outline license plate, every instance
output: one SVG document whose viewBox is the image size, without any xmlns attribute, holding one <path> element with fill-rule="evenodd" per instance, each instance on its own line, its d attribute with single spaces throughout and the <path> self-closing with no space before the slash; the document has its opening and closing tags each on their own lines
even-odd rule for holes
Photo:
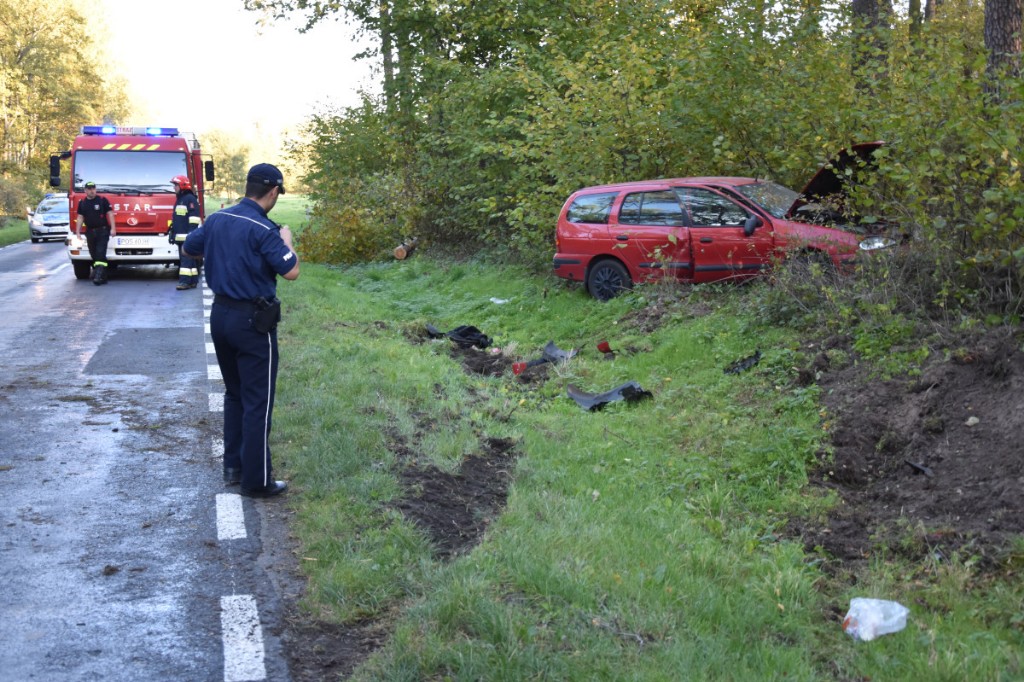
<svg viewBox="0 0 1024 682">
<path fill-rule="evenodd" d="M 147 241 L 145 238 L 139 237 L 117 237 L 117 246 L 141 246 L 146 245 Z"/>
</svg>

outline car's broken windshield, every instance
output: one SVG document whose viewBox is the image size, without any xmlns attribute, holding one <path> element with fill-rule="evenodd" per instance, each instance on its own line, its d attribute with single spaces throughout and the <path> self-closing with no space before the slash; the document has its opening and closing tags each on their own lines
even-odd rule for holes
<svg viewBox="0 0 1024 682">
<path fill-rule="evenodd" d="M 776 183 L 768 181 L 761 181 L 739 186 L 735 189 L 748 199 L 765 209 L 769 214 L 776 218 L 785 218 L 798 196 L 797 192 Z"/>
</svg>

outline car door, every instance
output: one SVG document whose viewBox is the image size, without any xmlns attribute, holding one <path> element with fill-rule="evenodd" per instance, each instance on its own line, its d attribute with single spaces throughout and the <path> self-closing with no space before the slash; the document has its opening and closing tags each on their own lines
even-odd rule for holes
<svg viewBox="0 0 1024 682">
<path fill-rule="evenodd" d="M 666 274 L 682 278 L 689 278 L 692 267 L 690 256 L 689 234 L 686 227 L 686 217 L 678 198 L 673 190 L 666 188 L 627 192 L 622 199 L 609 232 L 615 243 L 614 249 L 626 264 L 635 282 L 656 279 Z"/>
<path fill-rule="evenodd" d="M 733 200 L 706 188 L 694 187 L 677 187 L 675 192 L 686 209 L 689 219 L 692 250 L 694 281 L 705 282 L 734 278 L 747 278 L 758 274 L 769 265 L 772 252 L 773 240 L 770 226 L 766 223 L 758 228 L 749 236 L 745 234 L 745 223 L 752 212 Z"/>
</svg>

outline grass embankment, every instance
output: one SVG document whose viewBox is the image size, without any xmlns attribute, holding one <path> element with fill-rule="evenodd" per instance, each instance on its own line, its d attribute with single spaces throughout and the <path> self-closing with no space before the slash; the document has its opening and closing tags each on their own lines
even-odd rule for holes
<svg viewBox="0 0 1024 682">
<path fill-rule="evenodd" d="M 29 233 L 27 221 L 24 219 L 12 219 L 5 221 L 0 229 L 0 247 L 6 246 L 29 239 Z"/>
<path fill-rule="evenodd" d="M 279 471 L 291 479 L 303 564 L 311 578 L 306 605 L 312 617 L 344 623 L 380 618 L 393 624 L 393 637 L 355 674 L 357 679 L 862 679 L 1006 679 L 1021 675 L 1021 586 L 1012 584 L 977 585 L 964 563 L 943 564 L 927 580 L 895 559 L 878 562 L 855 588 L 828 580 L 814 557 L 779 533 L 791 515 L 821 515 L 831 501 L 806 489 L 806 472 L 825 439 L 814 388 L 795 388 L 791 380 L 796 342 L 786 331 L 764 325 L 754 313 L 763 287 L 692 289 L 651 332 L 641 324 L 647 300 L 634 293 L 602 305 L 559 282 L 510 267 L 441 263 L 418 256 L 408 261 L 339 269 L 304 264 L 301 279 L 278 288 L 286 306 L 274 441 Z M 506 508 L 473 551 L 446 562 L 436 560 L 426 536 L 394 508 L 404 495 L 395 472 L 411 460 L 451 471 L 492 438 L 512 439 L 518 456 Z M 583 351 L 565 366 L 551 367 L 545 382 L 468 374 L 450 354 L 449 340 L 421 341 L 426 322 L 443 330 L 472 323 L 519 359 L 537 358 L 546 341 Z M 906 631 L 858 644 L 840 630 L 840 618 L 854 595 L 894 599 L 912 607 Z M 653 401 L 609 404 L 602 412 L 587 413 L 566 396 L 567 383 L 599 393 L 633 379 L 653 393 Z M 754 371 L 726 375 L 722 369 L 759 348 L 765 355 Z M 619 353 L 609 362 L 594 347 L 605 338 Z"/>
</svg>

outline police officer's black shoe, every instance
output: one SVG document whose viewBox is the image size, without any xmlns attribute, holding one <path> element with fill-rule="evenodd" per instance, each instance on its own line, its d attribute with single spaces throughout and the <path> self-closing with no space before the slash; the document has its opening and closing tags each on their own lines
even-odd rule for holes
<svg viewBox="0 0 1024 682">
<path fill-rule="evenodd" d="M 277 496 L 283 493 L 287 490 L 287 483 L 283 481 L 275 481 L 262 488 L 256 489 L 252 489 L 240 488 L 240 495 L 253 498 L 267 498 Z"/>
<path fill-rule="evenodd" d="M 240 483 L 242 473 L 240 468 L 224 468 L 224 483 L 227 485 L 235 485 Z"/>
</svg>

